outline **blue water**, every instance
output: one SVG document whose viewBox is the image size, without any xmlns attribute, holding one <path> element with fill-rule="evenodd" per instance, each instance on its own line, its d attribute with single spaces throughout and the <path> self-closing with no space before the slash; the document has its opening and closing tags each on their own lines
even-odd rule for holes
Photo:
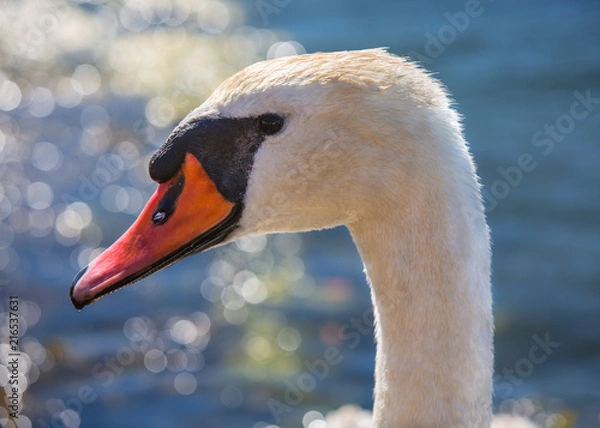
<svg viewBox="0 0 600 428">
<path fill-rule="evenodd" d="M 29 87 L 49 87 L 58 98 L 57 79 L 82 62 L 97 66 L 105 85 L 112 67 L 101 59 L 103 46 L 85 46 L 60 57 L 62 62 L 20 62 L 5 46 L 2 72 L 20 86 L 23 96 L 19 107 L 0 112 L 0 195 L 0 252 L 2 308 L 7 310 L 7 295 L 18 295 L 21 301 L 22 347 L 31 360 L 22 413 L 36 427 L 262 427 L 276 423 L 283 427 L 298 427 L 309 410 L 326 411 L 351 402 L 370 409 L 372 402 L 374 344 L 371 333 L 361 334 L 358 348 L 351 351 L 338 335 L 339 327 L 369 311 L 370 301 L 359 257 L 345 228 L 229 246 L 196 256 L 104 299 L 78 314 L 68 300 L 68 285 L 85 257 L 81 249 L 109 246 L 136 217 L 136 198 L 147 198 L 154 187 L 145 177 L 147 158 L 166 137 L 174 122 L 162 127 L 148 125 L 144 118 L 148 95 L 125 95 L 105 87 L 69 108 L 58 105 L 46 116 L 26 103 Z M 234 17 L 224 34 L 232 34 L 243 25 L 272 32 L 270 37 L 297 41 L 309 52 L 388 46 L 392 53 L 412 56 L 437 75 L 452 92 L 481 175 L 494 244 L 493 277 L 496 324 L 496 411 L 519 411 L 545 424 L 550 414 L 558 415 L 546 426 L 600 427 L 600 157 L 599 153 L 600 103 L 592 101 L 572 115 L 571 106 L 582 98 L 600 99 L 600 4 L 595 1 L 482 1 L 477 9 L 468 9 L 465 1 L 379 2 L 339 1 L 273 2 L 266 21 L 253 2 L 233 3 L 246 18 Z M 343 359 L 322 378 L 292 397 L 293 405 L 285 406 L 309 364 L 324 357 L 328 345 L 340 348 Z M 130 141 L 139 152 L 133 170 L 113 169 L 97 161 L 110 153 L 117 155 L 122 141 Z M 58 215 L 73 201 L 83 201 L 86 207 L 76 206 L 80 221 L 91 212 L 91 221 L 76 238 L 65 238 L 57 229 L 72 233 Z M 240 271 L 252 272 L 263 284 L 246 302 L 240 298 Z M 67 7 L 92 16 L 118 16 L 120 7 L 89 5 Z M 540 340 L 552 343 L 541 362 L 532 362 L 530 351 Z M 81 129 L 91 121 L 103 130 L 92 143 L 86 143 Z M 129 30 L 120 27 L 114 34 L 109 19 L 98 24 L 101 31 L 126 37 Z M 46 208 L 47 189 L 30 183 L 47 182 L 54 196 Z M 47 227 L 37 216 L 50 211 L 54 217 Z M 55 148 L 43 151 L 43 141 L 51 142 Z M 112 205 L 125 196 L 124 209 Z M 106 180 L 97 178 L 103 168 Z"/>
</svg>

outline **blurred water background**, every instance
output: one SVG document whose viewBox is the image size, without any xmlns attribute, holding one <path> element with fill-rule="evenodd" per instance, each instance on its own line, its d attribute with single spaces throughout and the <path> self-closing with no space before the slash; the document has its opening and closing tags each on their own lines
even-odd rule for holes
<svg viewBox="0 0 600 428">
<path fill-rule="evenodd" d="M 534 418 L 542 427 L 600 427 L 600 158 L 600 4 L 596 1 L 389 1 L 206 0 L 56 1 L 4 0 L 0 5 L 0 326 L 1 348 L 0 385 L 7 387 L 8 295 L 19 296 L 22 406 L 20 419 L 10 419 L 4 402 L 0 409 L 1 426 L 38 427 L 321 427 L 325 412 L 350 402 L 371 408 L 374 344 L 367 320 L 350 328 L 360 336 L 356 350 L 340 337 L 340 328 L 369 315 L 370 301 L 359 258 L 346 229 L 299 235 L 282 235 L 249 239 L 193 257 L 76 313 L 67 294 L 72 276 L 126 229 L 156 186 L 147 177 L 148 159 L 184 114 L 199 103 L 228 75 L 258 60 L 297 53 L 387 46 L 395 54 L 409 55 L 436 73 L 453 94 L 482 177 L 494 246 L 493 276 L 496 324 L 496 411 L 517 412 Z M 310 369 L 330 345 L 340 348 L 343 360 L 317 379 Z"/>
</svg>

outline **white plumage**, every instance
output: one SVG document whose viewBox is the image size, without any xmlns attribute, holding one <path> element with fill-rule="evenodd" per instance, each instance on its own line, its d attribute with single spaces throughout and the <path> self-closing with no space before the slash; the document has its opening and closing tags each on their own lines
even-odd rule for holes
<svg viewBox="0 0 600 428">
<path fill-rule="evenodd" d="M 490 243 L 476 173 L 457 115 L 442 85 L 413 63 L 378 49 L 283 58 L 252 65 L 226 80 L 204 104 L 190 114 L 186 120 L 209 115 L 243 118 L 274 111 L 287 118 L 284 130 L 266 140 L 256 154 L 247 191 L 241 225 L 231 239 L 252 234 L 311 230 L 343 225 L 349 228 L 360 252 L 371 287 L 376 319 L 377 350 L 373 417 L 356 407 L 345 407 L 328 417 L 328 427 L 532 427 L 527 421 L 507 416 L 492 420 L 493 327 L 490 282 Z"/>
</svg>

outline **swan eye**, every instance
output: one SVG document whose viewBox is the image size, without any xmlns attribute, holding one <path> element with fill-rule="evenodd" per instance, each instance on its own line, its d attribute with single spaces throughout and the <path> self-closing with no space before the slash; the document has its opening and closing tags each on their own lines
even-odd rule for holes
<svg viewBox="0 0 600 428">
<path fill-rule="evenodd" d="M 272 135 L 278 133 L 282 128 L 284 123 L 284 119 L 280 116 L 272 113 L 268 113 L 263 115 L 259 117 L 259 127 L 261 131 L 268 135 Z"/>
</svg>

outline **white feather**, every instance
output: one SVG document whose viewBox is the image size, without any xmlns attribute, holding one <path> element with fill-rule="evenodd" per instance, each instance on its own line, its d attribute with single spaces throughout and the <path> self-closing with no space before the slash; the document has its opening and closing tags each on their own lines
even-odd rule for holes
<svg viewBox="0 0 600 428">
<path fill-rule="evenodd" d="M 246 117 L 272 112 L 284 115 L 287 123 L 281 132 L 268 138 L 257 151 L 248 186 L 240 227 L 230 239 L 252 234 L 309 230 L 345 225 L 349 228 L 362 257 L 371 287 L 376 319 L 377 348 L 373 418 L 358 408 L 346 407 L 328 418 L 328 427 L 490 427 L 492 423 L 493 322 L 490 283 L 490 242 L 474 166 L 458 118 L 442 85 L 417 65 L 380 49 L 353 52 L 342 52 L 282 58 L 252 65 L 224 82 L 204 104 L 189 115 L 188 119 L 211 115 Z M 518 426 L 505 417 L 494 422 L 493 427 L 507 426 Z"/>
</svg>

